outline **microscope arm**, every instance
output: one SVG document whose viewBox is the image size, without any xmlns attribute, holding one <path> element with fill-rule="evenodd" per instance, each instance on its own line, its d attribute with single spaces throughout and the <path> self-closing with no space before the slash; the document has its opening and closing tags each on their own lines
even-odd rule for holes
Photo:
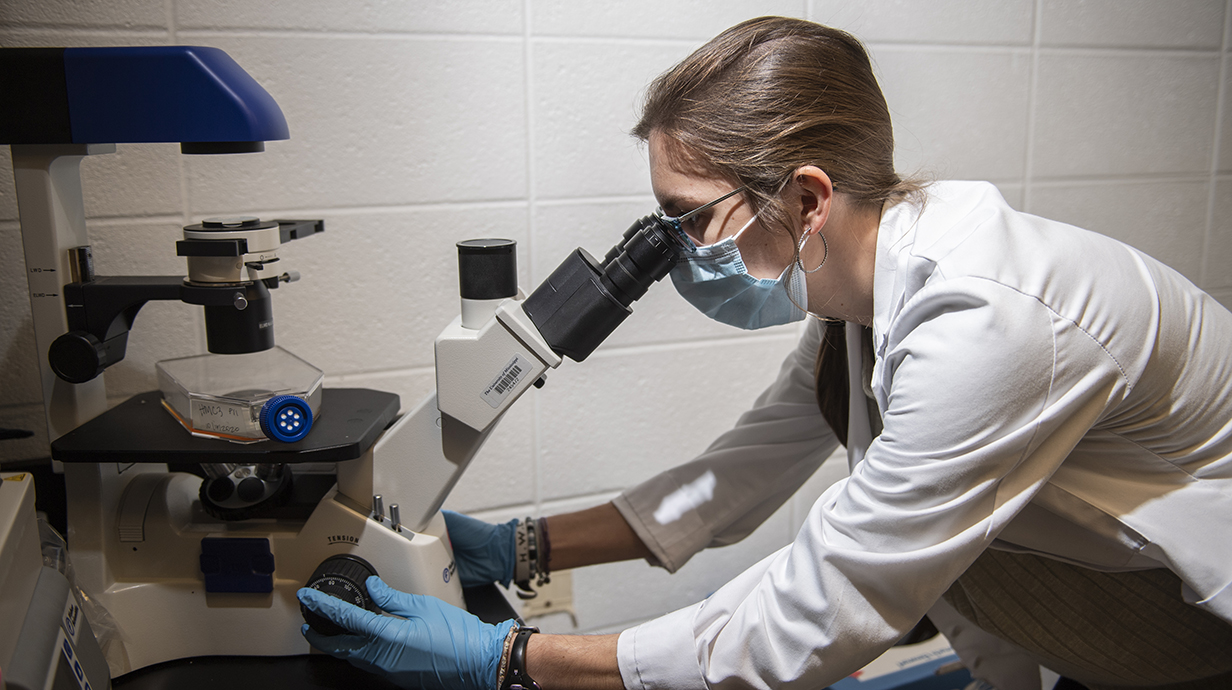
<svg viewBox="0 0 1232 690">
<path fill-rule="evenodd" d="M 393 423 L 364 458 L 338 465 L 339 491 L 371 511 L 372 495 L 381 495 L 388 506 L 398 505 L 403 526 L 419 532 L 429 523 L 506 410 L 530 387 L 540 382 L 547 369 L 557 367 L 562 361 L 540 336 L 517 300 L 506 300 L 496 309 L 495 314 L 480 330 L 463 328 L 460 316 L 445 329 L 436 341 L 437 392 L 426 397 L 416 408 Z"/>
<path fill-rule="evenodd" d="M 48 361 L 55 374 L 69 383 L 80 384 L 92 380 L 110 366 L 125 358 L 128 334 L 139 311 L 148 300 L 179 300 L 183 278 L 179 276 L 152 276 L 96 277 L 90 276 L 84 281 L 64 285 L 64 301 L 69 330 L 54 340 L 48 351 Z"/>
<path fill-rule="evenodd" d="M 546 369 L 558 367 L 564 355 L 581 363 L 632 311 L 630 305 L 670 271 L 684 247 L 670 226 L 656 216 L 647 216 L 635 222 L 600 263 L 583 249 L 576 249 L 529 297 L 485 300 L 490 318 L 475 318 L 476 303 L 464 301 L 464 313 L 450 324 L 435 341 L 437 390 L 407 415 L 393 424 L 365 458 L 338 466 L 339 491 L 370 510 L 374 493 L 382 495 L 384 504 L 397 505 L 407 527 L 417 531 L 425 527 L 439 509 L 469 463 L 506 410 L 531 386 L 542 386 Z"/>
</svg>

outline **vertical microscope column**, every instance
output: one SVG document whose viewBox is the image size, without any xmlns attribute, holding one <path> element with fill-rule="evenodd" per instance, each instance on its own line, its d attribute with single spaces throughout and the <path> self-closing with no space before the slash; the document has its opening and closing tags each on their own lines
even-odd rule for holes
<svg viewBox="0 0 1232 690">
<path fill-rule="evenodd" d="M 12 145 L 12 156 L 39 369 L 50 442 L 106 410 L 106 394 L 103 376 L 84 384 L 73 385 L 58 378 L 51 369 L 46 355 L 52 342 L 68 330 L 63 287 L 73 281 L 69 249 L 88 244 L 79 167 L 82 156 L 115 152 L 115 144 L 54 144 L 50 145 Z M 136 471 L 121 476 L 116 465 L 77 464 L 65 466 L 69 532 L 78 584 L 89 592 L 99 594 L 113 583 L 105 555 L 106 534 L 115 529 L 114 508 L 126 482 Z"/>
<path fill-rule="evenodd" d="M 50 442 L 106 410 L 105 388 L 101 377 L 86 384 L 74 385 L 59 379 L 50 368 L 47 353 L 53 341 L 68 330 L 62 287 L 72 281 L 68 249 L 88 244 L 79 167 L 82 156 L 115 152 L 115 145 L 58 144 L 54 145 L 12 145 L 12 155 L 16 189 L 40 375 Z"/>
</svg>

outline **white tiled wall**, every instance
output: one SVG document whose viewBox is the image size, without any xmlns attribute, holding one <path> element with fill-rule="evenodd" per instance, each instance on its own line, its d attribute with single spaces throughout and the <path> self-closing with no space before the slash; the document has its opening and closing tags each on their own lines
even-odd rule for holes
<svg viewBox="0 0 1232 690">
<path fill-rule="evenodd" d="M 1224 301 L 1232 304 L 1232 0 L 612 0 L 602 3 L 549 0 L 360 1 L 300 0 L 0 0 L 0 46 L 194 44 L 222 47 L 276 98 L 287 116 L 293 138 L 254 156 L 184 157 L 174 145 L 128 145 L 82 164 L 89 223 L 100 273 L 180 273 L 172 244 L 181 225 L 218 213 L 325 218 L 327 233 L 286 246 L 283 256 L 305 279 L 276 293 L 279 343 L 327 370 L 330 384 L 391 389 L 410 407 L 432 387 L 431 341 L 457 310 L 452 242 L 468 237 L 500 235 L 518 240 L 523 284 L 534 286 L 576 245 L 603 253 L 634 218 L 652 209 L 644 151 L 628 136 L 644 84 L 713 34 L 745 18 L 767 13 L 800 16 L 849 29 L 868 43 L 895 119 L 900 170 L 948 178 L 990 178 L 1016 207 L 1114 235 L 1161 258 Z M 662 285 L 636 305 L 634 316 L 585 364 L 566 364 L 512 411 L 449 500 L 453 507 L 494 519 L 586 507 L 699 451 L 753 399 L 795 340 L 793 327 L 747 334 L 707 321 Z M 612 630 L 691 602 L 790 538 L 813 497 L 843 472 L 831 462 L 794 500 L 741 545 L 700 555 L 673 577 L 639 563 L 581 569 L 574 577 L 580 630 Z M 0 442 L 2 459 L 37 457 L 46 453 L 9 152 L 0 148 L 0 427 L 36 429 L 34 440 Z M 137 320 L 127 360 L 105 374 L 113 400 L 154 387 L 154 361 L 205 351 L 201 318 L 185 305 L 150 304 Z"/>
</svg>

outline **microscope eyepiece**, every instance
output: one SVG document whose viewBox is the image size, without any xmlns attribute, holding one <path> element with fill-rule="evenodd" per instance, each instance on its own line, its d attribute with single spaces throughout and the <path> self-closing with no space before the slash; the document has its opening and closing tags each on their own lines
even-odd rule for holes
<svg viewBox="0 0 1232 690">
<path fill-rule="evenodd" d="M 516 252 L 516 242 L 508 239 L 485 238 L 466 240 L 457 243 L 459 266 L 460 295 L 463 299 L 480 300 L 501 299 L 514 297 L 518 294 Z"/>
<path fill-rule="evenodd" d="M 576 250 L 523 302 L 523 309 L 555 352 L 581 362 L 631 313 L 630 305 L 643 296 L 650 286 L 668 274 L 685 248 L 668 223 L 657 216 L 649 215 L 634 222 L 600 262 L 582 248 Z"/>
<path fill-rule="evenodd" d="M 645 216 L 634 223 L 622 238 L 622 242 L 613 247 L 605 257 L 602 266 L 605 286 L 626 306 L 641 298 L 652 284 L 663 278 L 675 264 L 683 245 L 675 238 L 669 225 L 656 216 Z"/>
</svg>

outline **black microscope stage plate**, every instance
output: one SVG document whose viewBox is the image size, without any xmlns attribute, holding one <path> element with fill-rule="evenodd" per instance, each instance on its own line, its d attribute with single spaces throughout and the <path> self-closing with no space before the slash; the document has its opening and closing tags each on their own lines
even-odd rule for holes
<svg viewBox="0 0 1232 690">
<path fill-rule="evenodd" d="M 284 463 L 337 462 L 358 458 L 372 446 L 380 434 L 397 415 L 400 404 L 397 394 L 367 389 L 327 389 L 322 390 L 321 411 L 311 431 L 299 442 L 285 443 L 269 440 L 251 444 L 241 444 L 192 436 L 163 408 L 161 391 L 140 393 L 52 442 L 52 458 L 65 463 L 140 462 L 167 463 Z"/>
</svg>

